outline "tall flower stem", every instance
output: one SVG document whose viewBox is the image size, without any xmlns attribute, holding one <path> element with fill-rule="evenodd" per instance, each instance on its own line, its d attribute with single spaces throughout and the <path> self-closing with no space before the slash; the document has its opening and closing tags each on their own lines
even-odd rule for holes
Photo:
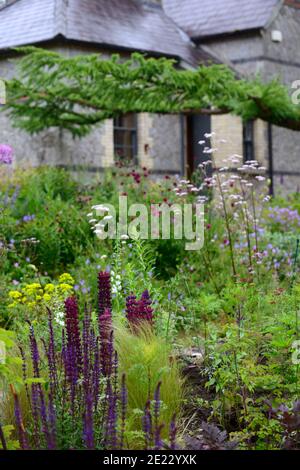
<svg viewBox="0 0 300 470">
<path fill-rule="evenodd" d="M 225 198 L 220 179 L 220 177 L 217 171 L 216 171 L 218 186 L 220 192 L 223 210 L 224 212 L 224 216 L 227 233 L 229 244 L 231 262 L 234 280 L 236 281 L 237 279 L 237 272 L 235 264 L 234 253 L 233 243 L 232 236 L 231 227 L 230 229 L 229 215 L 227 210 Z M 214 166 L 215 168 L 215 163 Z"/>
</svg>

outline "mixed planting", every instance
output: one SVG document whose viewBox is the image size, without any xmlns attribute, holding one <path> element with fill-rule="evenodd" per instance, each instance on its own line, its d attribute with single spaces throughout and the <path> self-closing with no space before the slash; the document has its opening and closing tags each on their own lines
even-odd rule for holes
<svg viewBox="0 0 300 470">
<path fill-rule="evenodd" d="M 11 169 L 12 152 L 9 146 L 0 146 L 0 267 L 0 449 L 181 449 L 222 450 L 299 449 L 300 441 L 300 339 L 298 307 L 300 299 L 299 256 L 300 199 L 298 193 L 288 198 L 270 199 L 265 168 L 254 161 L 244 162 L 239 155 L 229 156 L 216 172 L 217 149 L 210 146 L 211 134 L 200 141 L 207 158 L 190 181 L 167 175 L 156 181 L 147 168 L 133 168 L 121 162 L 85 186 L 63 169 L 45 167 L 20 171 Z M 129 203 L 144 203 L 151 210 L 152 204 L 205 203 L 205 244 L 200 251 L 185 251 L 185 240 L 142 240 L 137 236 L 133 239 L 99 240 L 94 232 L 97 204 L 113 204 L 117 209 L 119 194 L 127 195 Z"/>
</svg>

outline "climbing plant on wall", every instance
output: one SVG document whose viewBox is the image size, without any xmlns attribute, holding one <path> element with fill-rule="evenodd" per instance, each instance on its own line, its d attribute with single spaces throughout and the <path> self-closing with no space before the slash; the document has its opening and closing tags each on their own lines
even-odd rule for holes
<svg viewBox="0 0 300 470">
<path fill-rule="evenodd" d="M 277 79 L 265 84 L 258 78 L 252 80 L 239 77 L 228 66 L 216 64 L 201 66 L 195 70 L 183 70 L 178 68 L 174 60 L 163 58 L 151 58 L 135 53 L 125 61 L 115 54 L 108 60 L 97 54 L 66 57 L 58 53 L 38 48 L 30 47 L 17 50 L 22 56 L 18 64 L 19 73 L 16 78 L 7 81 L 8 101 L 4 109 L 8 110 L 15 125 L 31 133 L 38 132 L 50 127 L 60 127 L 68 130 L 75 136 L 84 136 L 91 130 L 92 126 L 104 120 L 126 112 L 185 113 L 206 113 L 211 114 L 230 113 L 240 116 L 245 120 L 259 118 L 279 126 L 294 130 L 300 130 L 300 107 L 292 103 L 288 90 Z"/>
</svg>

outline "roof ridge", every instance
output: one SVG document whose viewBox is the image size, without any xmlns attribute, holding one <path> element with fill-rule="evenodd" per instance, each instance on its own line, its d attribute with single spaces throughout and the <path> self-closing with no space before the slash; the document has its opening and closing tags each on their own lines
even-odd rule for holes
<svg viewBox="0 0 300 470">
<path fill-rule="evenodd" d="M 67 13 L 68 4 L 67 0 L 55 0 L 55 9 L 54 13 L 55 17 L 55 35 L 62 35 L 66 37 L 67 37 L 67 30 L 68 28 Z"/>
<path fill-rule="evenodd" d="M 284 6 L 285 0 L 278 0 L 278 4 L 277 5 L 273 7 L 273 10 L 271 14 L 269 19 L 266 22 L 264 26 L 264 29 L 267 29 L 272 23 L 275 20 L 279 13 L 282 7 Z"/>
</svg>

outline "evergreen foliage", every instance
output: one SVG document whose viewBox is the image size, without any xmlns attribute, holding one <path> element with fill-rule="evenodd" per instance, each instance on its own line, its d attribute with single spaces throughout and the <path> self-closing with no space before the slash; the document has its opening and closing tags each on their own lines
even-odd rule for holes
<svg viewBox="0 0 300 470">
<path fill-rule="evenodd" d="M 211 114 L 230 113 L 240 116 L 245 120 L 258 118 L 276 125 L 295 130 L 300 130 L 300 107 L 293 104 L 288 91 L 277 79 L 264 84 L 259 78 L 250 80 L 238 77 L 228 66 L 216 64 L 201 66 L 196 70 L 179 70 L 174 60 L 163 58 L 149 58 L 137 53 L 132 54 L 131 58 L 125 61 L 115 54 L 108 60 L 96 54 L 65 57 L 58 53 L 34 47 L 17 48 L 22 57 L 18 64 L 19 72 L 18 77 L 7 81 L 8 101 L 4 108 L 9 111 L 15 125 L 31 133 L 39 132 L 50 127 L 58 127 L 69 130 L 73 136 L 83 136 L 89 133 L 94 125 L 106 119 L 129 112 L 152 112 L 164 114 L 173 113 L 207 113 Z"/>
</svg>

